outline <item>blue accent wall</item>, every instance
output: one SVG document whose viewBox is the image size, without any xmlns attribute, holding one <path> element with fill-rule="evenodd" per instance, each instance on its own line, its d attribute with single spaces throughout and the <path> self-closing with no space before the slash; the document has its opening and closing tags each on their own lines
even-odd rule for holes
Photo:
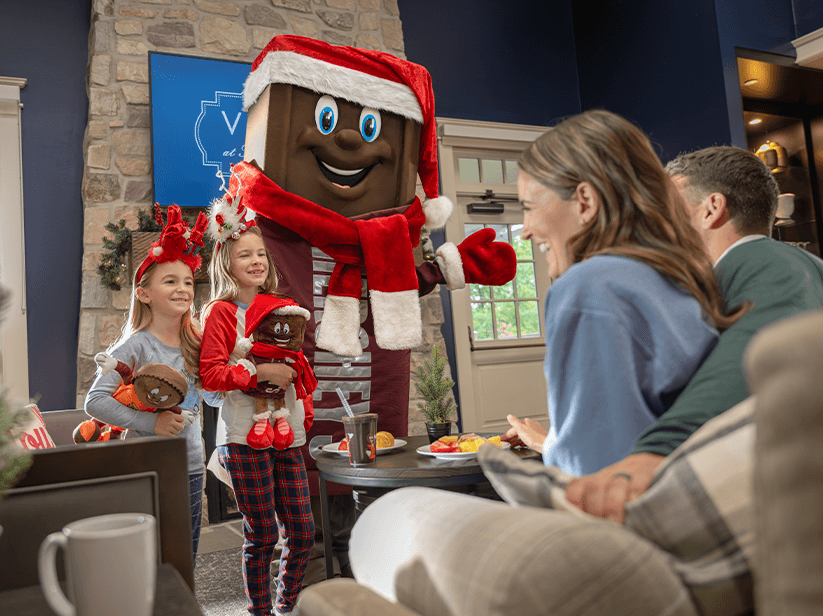
<svg viewBox="0 0 823 616">
<path fill-rule="evenodd" d="M 398 0 L 407 60 L 426 66 L 432 76 L 436 114 L 443 117 L 524 124 L 549 125 L 566 116 L 580 113 L 571 5 L 570 0 L 488 1 L 466 0 Z"/>
<path fill-rule="evenodd" d="M 583 109 L 604 108 L 625 116 L 640 126 L 650 137 L 664 162 L 683 151 L 714 144 L 728 143 L 730 136 L 726 107 L 714 0 L 639 2 L 609 0 L 601 3 L 599 11 L 592 11 L 589 3 L 573 3 L 575 37 L 577 50 L 581 105 Z"/>
<path fill-rule="evenodd" d="M 0 75 L 25 78 L 29 81 L 21 91 L 23 177 L 27 282 L 30 396 L 41 396 L 40 409 L 75 408 L 77 348 L 81 279 L 83 216 L 81 189 L 83 173 L 83 137 L 87 121 L 88 103 L 85 86 L 90 18 L 90 0 L 27 0 L 19 2 L 4 1 L 0 23 Z"/>
<path fill-rule="evenodd" d="M 819 0 L 792 0 L 797 39 L 816 30 L 823 27 L 823 3 Z"/>
</svg>

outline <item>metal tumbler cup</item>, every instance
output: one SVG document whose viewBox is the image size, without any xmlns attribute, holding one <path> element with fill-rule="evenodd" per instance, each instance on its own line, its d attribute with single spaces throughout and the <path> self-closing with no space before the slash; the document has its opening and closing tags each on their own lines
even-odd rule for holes
<svg viewBox="0 0 823 616">
<path fill-rule="evenodd" d="M 346 416 L 342 418 L 344 430 L 348 441 L 349 461 L 353 466 L 373 464 L 376 458 L 376 443 L 375 436 L 377 429 L 377 414 L 371 413 L 354 415 L 354 417 Z"/>
</svg>

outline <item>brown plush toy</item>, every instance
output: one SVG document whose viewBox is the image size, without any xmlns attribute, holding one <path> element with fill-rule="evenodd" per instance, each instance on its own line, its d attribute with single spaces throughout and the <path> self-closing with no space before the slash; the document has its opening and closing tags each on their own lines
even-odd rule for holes
<svg viewBox="0 0 823 616">
<path fill-rule="evenodd" d="M 309 313 L 288 297 L 260 294 L 255 297 L 246 312 L 246 336 L 251 346 L 247 359 L 256 365 L 267 363 L 287 363 L 298 373 L 293 382 L 296 400 L 302 400 L 305 415 L 304 428 L 308 431 L 313 419 L 313 409 L 311 395 L 316 386 L 316 379 L 301 349 Z M 294 442 L 294 433 L 287 420 L 291 413 L 287 407 L 285 399 L 286 391 L 271 382 L 258 382 L 257 386 L 243 392 L 255 398 L 254 424 L 247 437 L 247 442 L 252 448 L 260 449 L 272 446 L 279 451 L 288 447 Z M 275 420 L 273 428 L 270 418 Z"/>
<path fill-rule="evenodd" d="M 119 373 L 123 381 L 112 396 L 122 404 L 134 409 L 147 412 L 171 411 L 177 414 L 185 414 L 178 406 L 184 400 L 188 392 L 188 384 L 183 374 L 167 365 L 158 363 L 146 364 L 135 372 L 127 365 L 105 353 L 100 353 L 95 356 L 95 361 L 102 370 L 102 374 L 106 374 L 113 369 Z M 106 424 L 93 418 L 83 422 L 76 427 L 73 433 L 74 443 L 80 443 L 121 439 L 125 437 L 127 430 Z M 191 419 L 187 413 L 186 420 Z"/>
</svg>

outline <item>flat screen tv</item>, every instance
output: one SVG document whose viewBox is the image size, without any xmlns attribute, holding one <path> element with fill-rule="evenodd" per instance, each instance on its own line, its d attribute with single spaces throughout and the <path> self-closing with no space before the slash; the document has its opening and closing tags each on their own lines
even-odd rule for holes
<svg viewBox="0 0 823 616">
<path fill-rule="evenodd" d="M 174 203 L 188 207 L 205 207 L 222 194 L 223 181 L 228 187 L 230 164 L 243 161 L 247 114 L 242 109 L 242 87 L 250 72 L 250 63 L 228 61 L 155 52 L 149 52 L 149 66 L 154 200 L 164 206 Z"/>
</svg>

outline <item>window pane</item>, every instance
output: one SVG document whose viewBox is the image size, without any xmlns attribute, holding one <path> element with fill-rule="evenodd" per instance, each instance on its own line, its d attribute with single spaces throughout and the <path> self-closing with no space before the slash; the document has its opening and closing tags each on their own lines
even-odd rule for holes
<svg viewBox="0 0 823 616">
<path fill-rule="evenodd" d="M 502 161 L 498 160 L 486 160 L 481 160 L 483 183 L 499 184 L 503 184 L 503 170 Z"/>
<path fill-rule="evenodd" d="M 522 338 L 531 337 L 538 337 L 540 333 L 538 310 L 538 301 L 526 301 L 524 302 L 519 302 L 518 305 L 520 316 L 520 329 Z"/>
<path fill-rule="evenodd" d="M 496 235 L 495 241 L 498 241 L 506 243 L 510 243 L 508 231 L 508 225 L 504 224 L 490 224 L 486 226 L 492 229 L 495 231 Z"/>
<path fill-rule="evenodd" d="M 514 286 L 512 281 L 504 285 L 493 287 L 493 297 L 495 300 L 508 299 L 514 299 Z"/>
<path fill-rule="evenodd" d="M 534 262 L 517 263 L 517 270 L 515 279 L 517 295 L 518 298 L 537 298 L 536 291 Z"/>
<path fill-rule="evenodd" d="M 506 180 L 506 184 L 516 185 L 519 173 L 519 169 L 517 165 L 516 161 L 511 160 L 507 160 L 505 163 Z"/>
<path fill-rule="evenodd" d="M 474 223 L 470 223 L 468 224 L 464 224 L 464 232 L 466 238 L 473 233 L 482 229 L 484 224 Z"/>
<path fill-rule="evenodd" d="M 491 298 L 490 287 L 484 285 L 476 284 L 470 284 L 469 287 L 471 300 L 475 301 L 480 300 L 490 300 Z"/>
<path fill-rule="evenodd" d="M 515 302 L 503 302 L 494 304 L 495 308 L 497 321 L 497 338 L 502 339 L 509 339 L 517 337 L 517 326 L 515 314 Z"/>
<path fill-rule="evenodd" d="M 489 303 L 472 303 L 472 309 L 473 331 L 475 340 L 486 340 L 493 339 L 492 305 Z"/>
<path fill-rule="evenodd" d="M 523 260 L 532 260 L 533 258 L 532 244 L 531 240 L 521 240 L 521 235 L 523 224 L 511 225 L 512 237 L 512 244 L 515 250 L 518 259 Z"/>
<path fill-rule="evenodd" d="M 480 183 L 478 160 L 473 158 L 458 158 L 460 183 Z"/>
</svg>

